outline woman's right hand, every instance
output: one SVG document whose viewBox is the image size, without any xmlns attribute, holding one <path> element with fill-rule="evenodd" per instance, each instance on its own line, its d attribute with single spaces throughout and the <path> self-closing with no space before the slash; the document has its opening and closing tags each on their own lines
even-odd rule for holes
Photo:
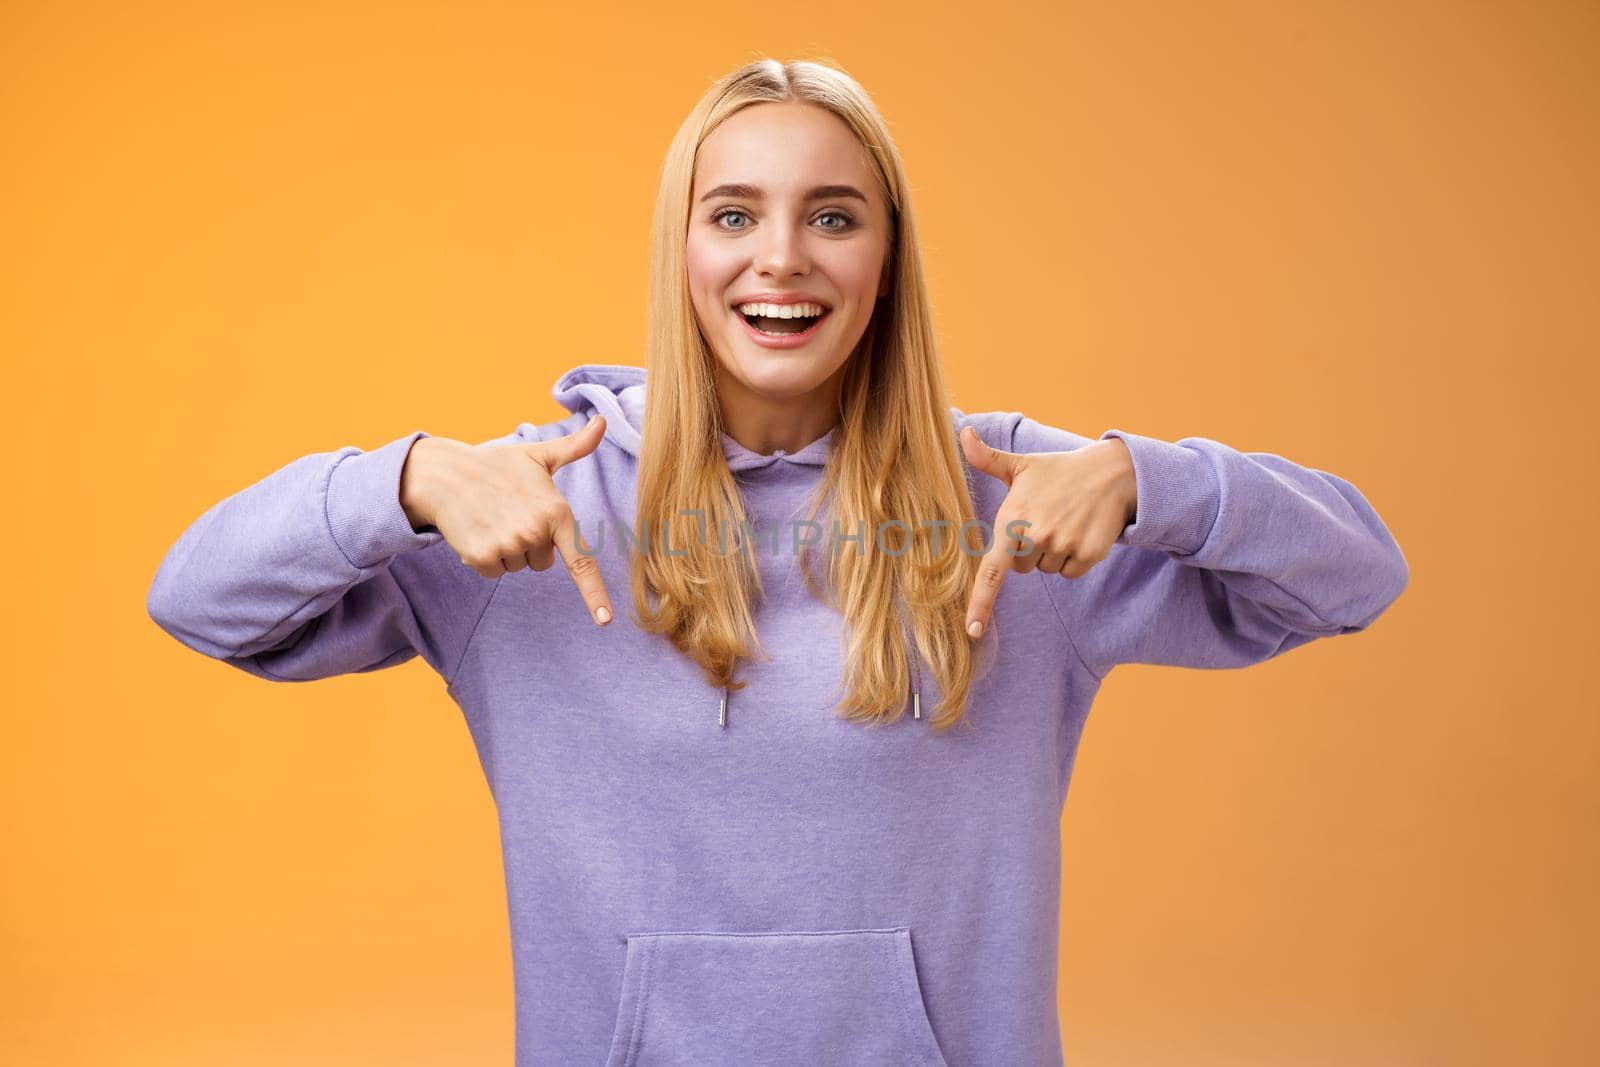
<svg viewBox="0 0 1600 1067">
<path fill-rule="evenodd" d="M 540 572 L 552 566 L 558 550 L 596 623 L 605 625 L 614 616 L 595 556 L 579 551 L 573 512 L 551 477 L 560 467 L 591 454 L 604 436 L 605 418 L 596 414 L 582 429 L 551 441 L 474 445 L 442 437 L 420 437 L 410 448 L 401 476 L 400 502 L 414 529 L 432 525 L 467 565 L 488 579 L 529 567 Z"/>
</svg>

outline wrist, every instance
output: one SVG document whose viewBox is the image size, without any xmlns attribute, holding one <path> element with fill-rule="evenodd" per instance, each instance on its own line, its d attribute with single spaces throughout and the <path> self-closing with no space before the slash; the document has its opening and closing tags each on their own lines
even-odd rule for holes
<svg viewBox="0 0 1600 1067">
<path fill-rule="evenodd" d="M 399 490 L 399 502 L 414 531 L 420 532 L 425 528 L 434 527 L 432 510 L 428 503 L 426 488 L 428 484 L 427 472 L 430 468 L 430 458 L 434 453 L 437 439 L 430 437 L 419 437 L 410 447 L 402 467 Z"/>
<path fill-rule="evenodd" d="M 1114 454 L 1118 461 L 1118 484 L 1120 488 L 1120 497 L 1124 503 L 1125 525 L 1131 525 L 1136 521 L 1138 490 L 1136 470 L 1129 446 L 1120 437 L 1110 437 L 1102 439 L 1108 443 L 1115 442 Z"/>
</svg>

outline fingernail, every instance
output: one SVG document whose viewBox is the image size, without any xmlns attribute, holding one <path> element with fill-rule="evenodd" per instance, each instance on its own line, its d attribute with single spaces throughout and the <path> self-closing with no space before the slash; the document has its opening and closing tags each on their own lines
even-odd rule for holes
<svg viewBox="0 0 1600 1067">
<path fill-rule="evenodd" d="M 596 617 L 599 623 L 604 624 L 610 621 L 611 617 L 611 611 L 607 608 L 602 606 L 596 610 Z"/>
<path fill-rule="evenodd" d="M 967 627 L 969 635 L 975 638 L 980 636 L 983 628 L 983 624 L 981 620 L 973 620 Z"/>
</svg>

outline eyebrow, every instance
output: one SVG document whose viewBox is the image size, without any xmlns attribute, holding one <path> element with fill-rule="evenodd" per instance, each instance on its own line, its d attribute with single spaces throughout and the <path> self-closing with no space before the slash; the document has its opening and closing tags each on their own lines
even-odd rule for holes
<svg viewBox="0 0 1600 1067">
<path fill-rule="evenodd" d="M 723 196 L 742 199 L 759 200 L 764 199 L 764 192 L 758 187 L 742 183 L 730 183 L 717 186 L 701 197 L 701 202 Z M 867 203 L 867 197 L 854 186 L 843 184 L 816 186 L 806 194 L 805 199 L 855 198 Z"/>
</svg>

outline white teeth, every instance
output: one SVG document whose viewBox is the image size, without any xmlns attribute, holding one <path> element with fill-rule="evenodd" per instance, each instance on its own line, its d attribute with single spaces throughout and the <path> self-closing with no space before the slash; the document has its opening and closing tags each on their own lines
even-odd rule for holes
<svg viewBox="0 0 1600 1067">
<path fill-rule="evenodd" d="M 774 318 L 817 317 L 822 315 L 826 310 L 819 305 L 807 303 L 781 305 L 762 303 L 747 303 L 738 305 L 737 310 L 743 314 Z"/>
</svg>

